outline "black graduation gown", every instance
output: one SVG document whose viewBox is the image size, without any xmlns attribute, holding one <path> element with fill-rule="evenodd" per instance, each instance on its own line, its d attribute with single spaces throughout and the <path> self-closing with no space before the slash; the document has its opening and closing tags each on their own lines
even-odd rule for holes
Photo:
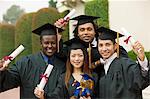
<svg viewBox="0 0 150 99">
<path fill-rule="evenodd" d="M 145 86 L 149 82 L 146 82 L 144 77 L 142 77 L 141 71 L 139 65 L 138 65 L 134 62 L 127 58 L 116 58 L 111 64 L 106 75 L 104 73 L 104 68 L 102 72 L 101 70 L 101 75 L 99 79 L 99 94 L 98 98 L 103 99 L 142 99 L 142 92 L 143 86 Z"/>
<path fill-rule="evenodd" d="M 10 66 L 8 70 L 0 72 L 0 92 L 13 88 L 20 86 L 20 98 L 23 99 L 34 99 L 36 98 L 34 94 L 34 90 L 37 85 L 40 81 L 40 74 L 43 74 L 45 72 L 47 65 L 43 59 L 41 52 L 37 53 L 33 55 L 30 55 L 25 57 L 20 60 L 15 64 L 11 66 Z M 48 79 L 48 81 L 44 89 L 45 93 L 45 97 L 50 96 L 51 94 L 54 90 L 56 86 L 59 77 L 64 71 L 65 73 L 65 63 L 60 60 L 59 58 L 55 57 L 53 64 L 54 64 L 54 67 Z"/>
<path fill-rule="evenodd" d="M 69 81 L 69 84 L 68 89 L 66 88 L 65 81 L 65 74 L 62 74 L 59 79 L 58 82 L 58 84 L 54 92 L 53 91 L 53 95 L 51 96 L 54 96 L 49 98 L 49 99 L 53 98 L 58 99 L 70 99 L 70 97 L 72 97 L 74 92 L 76 88 L 77 87 L 73 86 L 72 85 L 74 81 L 75 80 L 73 76 L 72 75 Z M 93 72 L 93 77 L 95 80 L 94 89 L 92 95 L 92 97 L 95 97 L 96 95 L 96 91 L 95 90 L 98 84 L 97 80 L 98 82 L 98 77 L 95 72 L 94 74 Z"/>
</svg>

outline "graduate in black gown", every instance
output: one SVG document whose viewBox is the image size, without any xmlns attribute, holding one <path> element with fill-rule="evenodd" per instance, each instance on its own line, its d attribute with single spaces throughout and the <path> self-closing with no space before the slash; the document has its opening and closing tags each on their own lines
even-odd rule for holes
<svg viewBox="0 0 150 99">
<path fill-rule="evenodd" d="M 82 44 L 77 41 L 78 42 L 74 42 L 68 43 L 69 48 L 68 57 L 66 65 L 66 73 L 62 74 L 59 79 L 58 82 L 59 82 L 53 94 L 53 97 L 54 95 L 56 99 L 80 99 L 78 98 L 82 97 L 90 99 L 95 96 L 95 88 L 97 84 L 97 78 L 98 80 L 96 73 L 92 73 L 90 69 L 89 70 L 88 61 L 88 56 L 87 52 L 85 48 Z M 92 78 L 93 82 L 92 89 L 90 93 L 91 94 L 83 95 L 81 94 L 83 90 L 81 88 L 81 93 L 79 92 L 78 91 L 79 86 L 78 85 L 80 82 L 80 85 L 84 77 L 81 75 L 85 75 L 84 74 L 89 76 L 90 80 Z M 83 85 L 85 84 L 85 86 L 90 86 L 92 83 L 88 83 L 89 79 L 85 79 L 87 80 L 87 83 L 84 83 Z M 86 91 L 87 93 L 89 92 L 87 91 Z"/>
<path fill-rule="evenodd" d="M 102 27 L 98 29 L 99 34 L 98 45 L 98 49 L 100 54 L 101 54 L 104 66 L 101 66 L 101 69 L 99 81 L 99 94 L 98 98 L 101 99 L 142 99 L 142 89 L 143 89 L 149 85 L 147 77 L 148 76 L 148 72 L 147 71 L 147 75 L 143 76 L 141 72 L 141 66 L 136 63 L 130 59 L 129 58 L 121 57 L 117 57 L 116 48 L 117 50 L 117 44 L 115 41 L 115 40 L 117 37 L 117 32 L 111 30 L 103 27 Z M 144 52 L 142 48 L 139 53 L 143 53 Z M 119 38 L 120 37 L 123 35 L 119 34 Z M 140 46 L 139 47 L 140 49 Z"/>
<path fill-rule="evenodd" d="M 89 43 L 92 48 L 91 53 L 92 53 L 91 56 L 91 61 L 94 62 L 100 59 L 98 58 L 101 57 L 98 53 L 97 46 L 97 39 L 98 35 L 96 31 L 97 26 L 96 25 L 94 22 L 94 20 L 98 19 L 100 17 L 85 15 L 80 15 L 78 16 L 71 19 L 72 20 L 78 21 L 77 22 L 77 24 L 73 32 L 74 34 L 74 38 L 71 39 L 65 42 L 64 42 L 61 54 L 63 53 L 64 58 L 66 61 L 67 55 L 68 47 L 66 43 L 68 42 L 72 42 L 77 39 L 81 41 L 80 42 L 86 43 L 85 44 L 87 49 L 88 47 L 89 49 Z M 58 19 L 60 20 L 56 21 L 55 25 L 59 27 L 65 27 L 63 26 L 67 23 L 63 21 L 65 20 L 63 19 Z M 125 49 L 121 46 L 120 47 L 120 56 L 127 57 L 128 57 L 128 55 Z"/>
<path fill-rule="evenodd" d="M 3 68 L 4 59 L 0 60 L 0 69 L 1 67 L 0 76 L 0 92 L 2 92 L 13 88 L 20 87 L 20 99 L 35 99 L 39 96 L 35 96 L 34 94 L 34 90 L 37 85 L 38 84 L 39 84 L 41 79 L 40 76 L 40 75 L 44 74 L 48 64 L 52 64 L 54 66 L 52 71 L 49 77 L 46 85 L 44 89 L 44 93 L 45 99 L 48 97 L 46 96 L 51 96 L 51 94 L 54 90 L 57 84 L 58 79 L 60 75 L 64 72 L 65 72 L 65 64 L 62 60 L 57 57 L 57 43 L 56 28 L 55 26 L 48 23 L 47 23 L 33 31 L 35 34 L 40 35 L 40 39 L 42 50 L 34 54 L 28 55 L 24 57 L 17 61 L 15 65 L 9 66 L 9 69 Z M 59 31 L 63 31 L 62 30 L 58 28 Z"/>
</svg>

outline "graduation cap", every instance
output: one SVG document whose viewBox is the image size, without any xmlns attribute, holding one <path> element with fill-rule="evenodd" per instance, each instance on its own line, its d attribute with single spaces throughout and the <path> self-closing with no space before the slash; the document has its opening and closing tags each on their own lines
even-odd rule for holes
<svg viewBox="0 0 150 99">
<path fill-rule="evenodd" d="M 33 30 L 32 32 L 38 35 L 40 35 L 40 37 L 44 36 L 45 35 L 56 35 L 57 37 L 58 33 L 59 33 L 63 31 L 63 29 L 57 27 L 49 23 L 47 23 L 43 25 L 42 26 L 37 28 L 38 29 Z M 58 36 L 57 39 L 57 50 L 59 53 L 59 47 Z"/>
<path fill-rule="evenodd" d="M 119 57 L 119 37 L 125 36 L 119 33 L 104 27 L 101 27 L 97 29 L 97 31 L 99 34 L 99 39 L 104 40 L 111 40 L 114 44 L 115 42 L 116 37 L 117 39 L 117 57 Z"/>
<path fill-rule="evenodd" d="M 84 15 L 80 15 L 76 17 L 75 17 L 69 20 L 77 20 L 78 21 L 77 25 L 79 25 L 92 22 L 96 19 L 100 18 L 101 17 L 92 16 Z"/>
<path fill-rule="evenodd" d="M 59 33 L 63 31 L 63 29 L 59 28 L 58 28 L 55 26 L 49 23 L 46 24 L 45 24 L 40 27 L 39 27 L 36 29 L 32 31 L 34 33 L 41 36 L 46 35 L 56 35 L 57 33 L 57 28 Z"/>
<path fill-rule="evenodd" d="M 117 37 L 117 32 L 114 31 L 104 27 L 101 27 L 97 29 L 97 31 L 99 34 L 99 39 L 104 40 L 113 40 L 111 41 L 115 42 L 115 40 Z M 123 35 L 119 33 L 119 37 L 122 37 Z"/>
<path fill-rule="evenodd" d="M 84 15 L 80 15 L 76 17 L 75 17 L 69 20 L 77 20 L 78 21 L 77 24 L 76 28 L 74 29 L 73 33 L 76 33 L 77 31 L 78 26 L 86 23 L 92 23 L 93 25 L 93 21 L 96 19 L 97 19 L 101 17 L 93 16 Z"/>
<path fill-rule="evenodd" d="M 69 47 L 69 50 L 76 49 L 86 49 L 86 47 L 82 41 L 76 38 L 74 38 L 64 43 Z"/>
</svg>

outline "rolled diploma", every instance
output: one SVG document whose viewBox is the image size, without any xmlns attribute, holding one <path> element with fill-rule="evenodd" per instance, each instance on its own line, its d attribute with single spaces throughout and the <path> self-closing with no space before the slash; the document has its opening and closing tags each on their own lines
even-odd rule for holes
<svg viewBox="0 0 150 99">
<path fill-rule="evenodd" d="M 41 90 L 43 90 L 47 82 L 45 78 L 43 77 L 40 82 L 41 83 L 36 86 Z M 45 76 L 46 74 L 47 79 L 52 71 L 53 67 L 53 65 L 49 64 L 48 64 L 47 68 L 44 74 Z"/>
<path fill-rule="evenodd" d="M 9 55 L 11 58 L 12 56 L 11 60 L 7 59 L 9 60 L 5 61 L 3 66 L 7 66 L 11 61 L 12 60 L 17 56 L 24 50 L 24 46 L 22 45 L 20 45 L 16 50 Z"/>
<path fill-rule="evenodd" d="M 126 32 L 128 31 L 124 28 L 121 28 L 121 29 L 123 33 L 123 35 L 125 35 L 127 37 L 131 36 L 129 40 L 129 41 L 131 44 L 132 45 L 136 42 L 134 38 L 133 38 L 129 32 Z M 138 49 L 138 52 L 142 51 L 140 50 L 142 49 Z"/>
<path fill-rule="evenodd" d="M 121 28 L 121 29 L 123 33 L 123 35 L 125 35 L 127 37 L 131 36 L 129 40 L 129 41 L 131 44 L 132 46 L 135 42 L 135 39 L 133 38 L 129 32 L 126 32 L 128 31 L 124 28 Z"/>
<path fill-rule="evenodd" d="M 71 12 L 67 14 L 64 18 L 64 20 L 68 20 L 66 19 L 69 18 L 75 14 L 75 9 L 73 9 L 70 11 Z"/>
</svg>

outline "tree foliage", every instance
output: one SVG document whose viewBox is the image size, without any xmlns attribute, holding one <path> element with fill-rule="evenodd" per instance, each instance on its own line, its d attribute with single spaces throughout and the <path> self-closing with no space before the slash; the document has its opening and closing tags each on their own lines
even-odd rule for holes
<svg viewBox="0 0 150 99">
<path fill-rule="evenodd" d="M 14 5 L 13 5 L 7 10 L 6 14 L 3 15 L 3 21 L 7 23 L 15 24 L 17 19 L 24 13 L 25 13 L 24 9 L 21 9 L 20 6 Z"/>
<path fill-rule="evenodd" d="M 53 7 L 56 8 L 56 3 L 58 3 L 53 1 L 53 0 L 50 0 L 49 3 L 49 7 Z"/>
</svg>

